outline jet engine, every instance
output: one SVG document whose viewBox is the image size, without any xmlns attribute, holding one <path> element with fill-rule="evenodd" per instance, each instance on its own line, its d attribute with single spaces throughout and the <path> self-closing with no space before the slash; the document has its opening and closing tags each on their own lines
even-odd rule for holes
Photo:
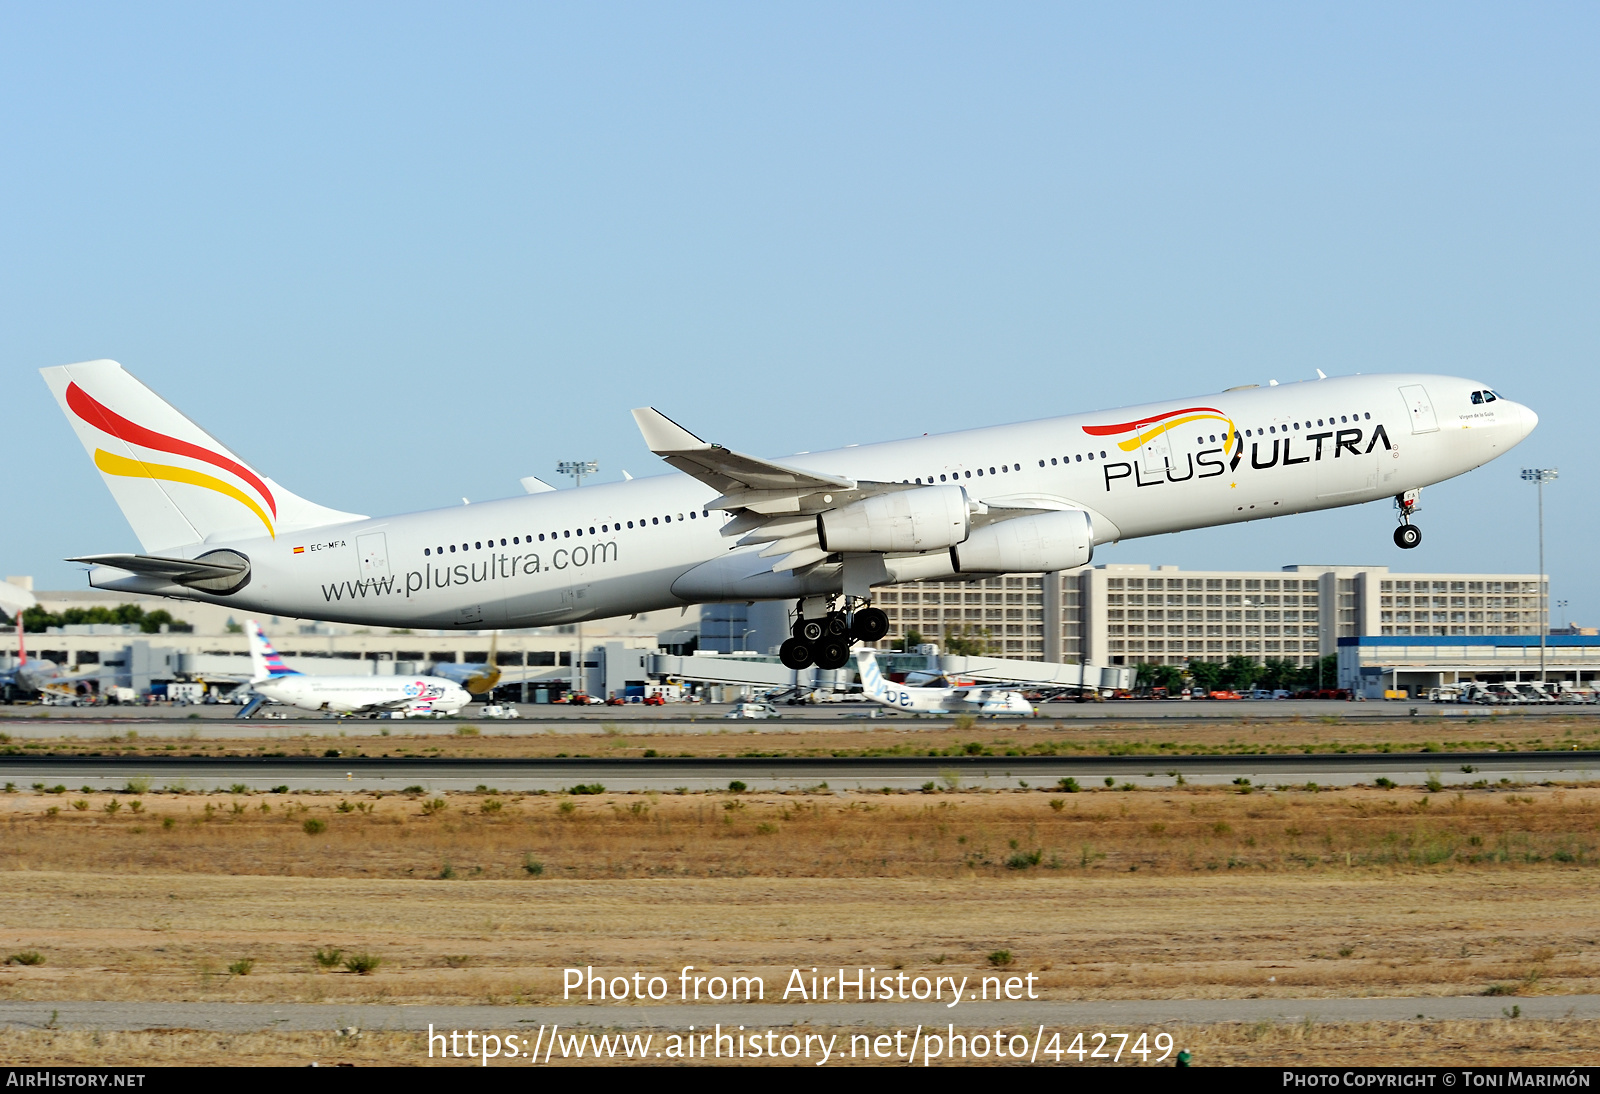
<svg viewBox="0 0 1600 1094">
<path fill-rule="evenodd" d="M 816 520 L 821 548 L 829 552 L 916 552 L 948 548 L 967 540 L 971 528 L 966 490 L 958 485 L 933 486 L 872 496 L 820 514 Z"/>
<path fill-rule="evenodd" d="M 1089 563 L 1093 553 L 1093 531 L 1089 514 L 1080 510 L 1068 510 L 1014 518 L 996 522 L 974 530 L 966 541 L 949 549 L 956 573 L 999 573 L 1048 572 L 1074 568 Z"/>
</svg>

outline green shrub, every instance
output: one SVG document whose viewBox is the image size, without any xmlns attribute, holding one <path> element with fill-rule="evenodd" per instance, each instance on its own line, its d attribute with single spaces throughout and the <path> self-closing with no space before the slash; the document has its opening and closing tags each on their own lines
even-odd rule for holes
<svg viewBox="0 0 1600 1094">
<path fill-rule="evenodd" d="M 38 951 L 30 950 L 11 954 L 6 960 L 6 965 L 14 964 L 26 966 L 35 966 L 42 965 L 46 958 Z"/>
<path fill-rule="evenodd" d="M 115 815 L 121 808 L 121 802 L 114 798 L 106 803 L 103 809 L 109 815 Z"/>
<path fill-rule="evenodd" d="M 480 808 L 480 812 L 487 815 L 491 815 L 502 811 L 504 807 L 504 802 L 496 798 L 488 798 L 481 803 Z"/>
<path fill-rule="evenodd" d="M 244 976 L 249 975 L 255 964 L 255 959 L 246 957 L 235 961 L 229 964 L 228 969 L 229 973 L 239 976 Z"/>
<path fill-rule="evenodd" d="M 1070 776 L 1066 776 L 1058 781 L 1058 788 L 1064 792 L 1069 793 L 1077 793 L 1082 789 L 1076 779 Z"/>
<path fill-rule="evenodd" d="M 151 780 L 147 777 L 135 777 L 128 780 L 123 792 L 132 795 L 142 795 L 150 792 Z"/>
<path fill-rule="evenodd" d="M 343 951 L 337 948 L 325 947 L 313 952 L 313 961 L 322 968 L 333 968 L 340 966 L 343 956 Z"/>
<path fill-rule="evenodd" d="M 423 803 L 422 808 L 423 815 L 428 816 L 433 816 L 444 811 L 447 807 L 445 800 L 441 798 L 433 798 Z"/>
<path fill-rule="evenodd" d="M 992 966 L 999 967 L 1004 967 L 1010 965 L 1014 959 L 1011 951 L 1002 949 L 991 952 L 987 956 L 987 960 Z"/>
<path fill-rule="evenodd" d="M 1053 798 L 1049 800 L 1049 807 L 1054 811 L 1059 813 L 1063 811 L 1065 806 L 1065 799 L 1057 798 Z"/>
<path fill-rule="evenodd" d="M 568 793 L 575 795 L 597 795 L 605 793 L 605 787 L 599 783 L 592 783 L 590 784 L 578 784 L 568 789 Z"/>
<path fill-rule="evenodd" d="M 381 963 L 381 958 L 366 952 L 362 952 L 345 958 L 342 963 L 347 970 L 358 975 L 370 975 Z"/>
<path fill-rule="evenodd" d="M 325 822 L 316 818 L 309 818 L 303 822 L 302 827 L 304 832 L 309 835 L 317 835 L 323 833 L 327 827 Z"/>
<path fill-rule="evenodd" d="M 1006 861 L 1007 868 L 1015 870 L 1023 870 L 1039 865 L 1042 859 L 1042 853 L 1039 849 L 1029 852 L 1018 852 L 1010 856 Z"/>
<path fill-rule="evenodd" d="M 728 789 L 732 792 L 743 792 L 747 790 L 747 785 L 742 781 L 738 780 L 734 780 L 729 782 Z"/>
<path fill-rule="evenodd" d="M 89 801 L 82 799 L 77 799 L 71 802 L 72 808 L 76 811 L 86 811 L 89 807 Z"/>
<path fill-rule="evenodd" d="M 176 822 L 174 818 L 170 816 L 166 816 L 162 818 L 161 825 L 164 830 L 169 830 L 175 827 Z"/>
<path fill-rule="evenodd" d="M 533 877 L 542 876 L 545 868 L 542 863 L 534 859 L 531 854 L 525 854 L 522 866 L 526 874 Z"/>
</svg>

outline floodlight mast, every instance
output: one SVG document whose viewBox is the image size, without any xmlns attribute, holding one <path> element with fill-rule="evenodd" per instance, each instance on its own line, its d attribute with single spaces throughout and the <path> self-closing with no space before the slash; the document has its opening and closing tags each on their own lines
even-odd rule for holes
<svg viewBox="0 0 1600 1094">
<path fill-rule="evenodd" d="M 1548 633 L 1548 601 L 1545 572 L 1542 492 L 1544 484 L 1559 479 L 1559 468 L 1526 468 L 1521 471 L 1522 480 L 1536 483 L 1538 494 L 1539 594 L 1540 614 L 1540 685 L 1546 684 L 1546 637 Z"/>
<path fill-rule="evenodd" d="M 557 468 L 558 473 L 573 477 L 575 481 L 575 487 L 581 487 L 584 475 L 592 475 L 598 472 L 598 461 L 588 460 L 590 461 L 562 461 L 558 463 Z"/>
</svg>

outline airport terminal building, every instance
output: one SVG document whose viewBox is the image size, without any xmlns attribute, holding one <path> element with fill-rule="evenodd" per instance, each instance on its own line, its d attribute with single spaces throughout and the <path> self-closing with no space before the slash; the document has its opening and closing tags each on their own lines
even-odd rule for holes
<svg viewBox="0 0 1600 1094">
<path fill-rule="evenodd" d="M 1533 574 L 1396 573 L 1383 566 L 1295 565 L 1272 571 L 1185 571 L 1178 567 L 1112 563 L 1063 572 L 915 583 L 880 590 L 876 600 L 889 616 L 891 630 L 880 646 L 896 645 L 910 633 L 948 650 L 952 639 L 964 639 L 998 658 L 1107 666 L 1223 660 L 1235 655 L 1308 664 L 1319 656 L 1338 654 L 1340 686 L 1379 696 L 1387 689 L 1414 694 L 1461 679 L 1537 679 L 1541 602 L 1548 586 Z M 707 605 L 696 620 L 676 612 L 503 634 L 492 641 L 487 633 L 386 631 L 295 620 L 262 620 L 284 654 L 307 672 L 416 673 L 439 661 L 484 663 L 491 657 L 530 684 L 524 696 L 546 698 L 569 686 L 578 660 L 586 677 L 597 671 L 605 648 L 770 656 L 786 633 L 788 603 Z M 76 625 L 29 637 L 30 653 L 81 669 L 98 665 L 103 684 L 144 689 L 153 682 L 224 671 L 242 660 L 247 645 L 234 616 L 223 607 L 87 590 L 36 594 L 49 611 L 136 601 L 147 611 L 163 607 L 195 628 L 189 633 L 140 634 L 136 627 Z M 1552 677 L 1582 682 L 1600 676 L 1600 638 L 1575 633 L 1547 640 L 1544 660 Z M 0 636 L 0 654 L 15 653 L 15 635 Z"/>
</svg>

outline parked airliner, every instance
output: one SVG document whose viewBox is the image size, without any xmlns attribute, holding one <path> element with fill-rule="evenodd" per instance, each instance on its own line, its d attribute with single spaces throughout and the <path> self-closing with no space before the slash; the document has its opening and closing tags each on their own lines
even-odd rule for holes
<svg viewBox="0 0 1600 1094">
<path fill-rule="evenodd" d="M 303 674 L 287 666 L 254 619 L 246 623 L 253 669 L 251 686 L 255 692 L 277 702 L 309 710 L 343 714 L 371 714 L 391 712 L 410 714 L 455 713 L 470 702 L 470 695 L 454 682 L 430 676 L 343 676 Z"/>
<path fill-rule="evenodd" d="M 1020 692 L 1012 688 L 989 684 L 952 687 L 918 687 L 895 683 L 884 677 L 872 649 L 857 649 L 855 656 L 864 695 L 873 701 L 905 713 L 923 713 L 940 714 L 963 713 L 992 716 L 1010 715 L 1031 716 L 1036 710 Z"/>
<path fill-rule="evenodd" d="M 1536 414 L 1476 380 L 1420 374 L 1354 376 L 1230 389 L 1219 394 L 771 459 L 745 455 L 701 439 L 652 408 L 633 411 L 648 447 L 681 473 L 381 518 L 324 508 L 290 492 L 240 458 L 111 360 L 43 368 L 43 376 L 132 527 L 141 552 L 82 556 L 92 587 L 230 604 L 254 612 L 388 627 L 489 629 L 541 626 L 718 601 L 795 600 L 797 622 L 780 655 L 788 666 L 844 667 L 852 640 L 874 641 L 887 633 L 888 617 L 871 603 L 873 589 L 900 582 L 1013 572 L 1056 571 L 1088 564 L 1096 544 L 1393 498 L 1399 508 L 1398 547 L 1416 547 L 1421 533 L 1412 520 L 1420 488 L 1467 472 L 1509 451 L 1536 427 Z"/>
</svg>

